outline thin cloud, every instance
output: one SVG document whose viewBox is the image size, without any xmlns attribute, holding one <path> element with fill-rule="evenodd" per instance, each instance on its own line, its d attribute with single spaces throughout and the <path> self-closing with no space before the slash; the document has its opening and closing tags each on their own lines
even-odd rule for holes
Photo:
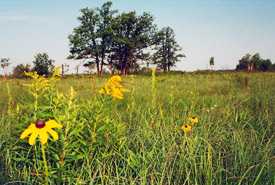
<svg viewBox="0 0 275 185">
<path fill-rule="evenodd" d="M 50 18 L 48 17 L 39 17 L 25 16 L 19 15 L 21 16 L 8 15 L 10 16 L 1 16 L 0 14 L 0 21 L 16 21 L 31 20 L 39 20 L 44 21 L 42 20 L 46 21 L 44 20 L 50 20 Z"/>
<path fill-rule="evenodd" d="M 18 21 L 25 20 L 29 18 L 28 16 L 0 16 L 0 21 Z"/>
</svg>

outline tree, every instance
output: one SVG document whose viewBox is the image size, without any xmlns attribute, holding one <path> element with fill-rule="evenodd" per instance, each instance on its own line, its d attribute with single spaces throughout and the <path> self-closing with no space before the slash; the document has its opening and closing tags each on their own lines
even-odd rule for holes
<svg viewBox="0 0 275 185">
<path fill-rule="evenodd" d="M 267 60 L 262 59 L 259 53 L 257 53 L 252 56 L 250 54 L 246 54 L 240 61 L 239 59 L 239 64 L 237 65 L 236 70 L 246 70 L 251 71 L 255 70 L 260 71 L 265 71 L 272 70 L 272 63 L 270 59 L 265 59 Z"/>
<path fill-rule="evenodd" d="M 153 25 L 153 16 L 148 13 L 144 12 L 141 16 L 137 16 L 135 11 L 127 13 L 123 13 L 114 19 L 114 24 L 115 35 L 112 41 L 112 51 L 110 57 L 109 55 L 109 60 L 112 65 L 116 67 L 116 69 L 120 70 L 121 74 L 124 75 L 128 74 L 131 68 L 137 68 L 138 60 L 143 60 L 145 56 L 145 49 L 153 45 L 152 39 L 153 34 L 155 30 L 155 25 Z"/>
<path fill-rule="evenodd" d="M 239 59 L 239 64 L 237 65 L 236 70 L 248 70 L 249 72 L 250 66 L 251 56 L 250 54 L 246 54 L 240 61 Z"/>
<path fill-rule="evenodd" d="M 96 65 L 98 75 L 103 75 L 103 66 L 107 65 L 105 60 L 106 54 L 110 52 L 110 43 L 113 37 L 114 33 L 112 24 L 113 22 L 113 16 L 119 11 L 115 10 L 110 10 L 111 6 L 112 6 L 112 2 L 105 2 L 101 8 L 96 8 L 92 9 L 86 8 L 80 10 L 83 15 L 77 18 L 80 22 L 80 26 L 73 30 L 73 34 L 69 35 L 70 49 L 71 55 L 67 58 L 72 59 L 93 59 Z"/>
<path fill-rule="evenodd" d="M 4 73 L 4 77 L 7 75 L 6 72 L 7 74 L 6 69 L 11 63 L 9 63 L 9 60 L 11 59 L 7 58 L 2 58 L 0 61 L 2 69 L 3 67 Z"/>
<path fill-rule="evenodd" d="M 267 71 L 272 70 L 272 63 L 270 59 L 265 59 L 267 60 L 262 60 L 262 61 L 259 66 L 259 70 L 262 71 Z"/>
<path fill-rule="evenodd" d="M 67 64 L 62 64 L 61 67 L 62 70 L 61 71 L 62 76 L 66 74 L 65 73 L 69 71 L 69 65 Z"/>
<path fill-rule="evenodd" d="M 259 53 L 257 53 L 255 54 L 251 57 L 249 69 L 251 71 L 255 70 L 259 70 L 260 65 L 262 61 L 261 57 Z"/>
<path fill-rule="evenodd" d="M 153 62 L 155 65 L 156 63 L 158 67 L 163 69 L 164 72 L 169 71 L 170 71 L 171 67 L 175 66 L 175 63 L 180 61 L 180 57 L 181 58 L 186 56 L 177 52 L 181 51 L 181 48 L 177 43 L 175 39 L 175 34 L 173 30 L 169 27 L 166 27 L 161 30 L 155 35 L 155 43 L 156 45 L 154 49 L 157 51 L 152 55 Z"/>
<path fill-rule="evenodd" d="M 17 66 L 13 68 L 13 76 L 17 78 L 22 78 L 26 77 L 24 71 L 29 72 L 30 70 L 30 66 L 29 64 L 23 65 L 25 64 L 21 64 L 17 65 Z"/>
<path fill-rule="evenodd" d="M 212 56 L 209 61 L 209 62 L 211 69 L 212 70 L 213 70 L 214 62 L 214 57 Z"/>
<path fill-rule="evenodd" d="M 34 55 L 34 62 L 33 60 L 34 67 L 33 69 L 40 75 L 45 75 L 43 74 L 47 75 L 51 73 L 52 72 L 54 60 L 49 59 L 49 57 L 47 53 L 38 53 L 38 55 L 37 53 L 35 57 Z"/>
</svg>

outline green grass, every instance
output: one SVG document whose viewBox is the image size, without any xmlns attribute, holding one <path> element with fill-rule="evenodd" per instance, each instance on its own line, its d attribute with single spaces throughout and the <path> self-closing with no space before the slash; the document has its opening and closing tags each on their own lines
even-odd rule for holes
<svg viewBox="0 0 275 185">
<path fill-rule="evenodd" d="M 51 108 L 50 112 L 53 117 L 61 122 L 65 127 L 58 131 L 61 138 L 57 141 L 50 140 L 46 146 L 46 154 L 50 175 L 50 183 L 57 184 L 197 184 L 275 184 L 275 140 L 274 136 L 275 120 L 275 73 L 221 73 L 205 74 L 185 73 L 174 75 L 156 75 L 155 94 L 152 90 L 152 80 L 151 76 L 122 77 L 124 87 L 131 89 L 132 93 L 124 93 L 125 99 L 108 101 L 101 114 L 98 91 L 108 81 L 108 77 L 74 78 L 61 79 L 57 84 L 57 90 L 65 96 L 56 95 L 54 102 L 55 108 Z M 43 160 L 39 141 L 32 147 L 28 145 L 27 138 L 22 140 L 18 137 L 30 123 L 33 116 L 33 97 L 22 84 L 31 82 L 30 80 L 2 79 L 0 83 L 0 184 L 16 181 L 23 181 L 32 184 L 45 184 Z M 184 124 L 189 123 L 187 119 L 193 116 L 198 117 L 199 123 L 195 124 L 191 132 L 184 132 L 179 128 Z M 40 106 L 50 104 L 46 95 L 38 100 Z M 95 141 L 92 145 L 90 134 L 97 122 Z M 9 108 L 9 95 L 5 84 L 9 83 L 12 100 Z M 65 150 L 64 166 L 60 168 L 60 161 Z M 75 96 L 71 96 L 69 92 L 71 85 L 75 91 Z"/>
</svg>

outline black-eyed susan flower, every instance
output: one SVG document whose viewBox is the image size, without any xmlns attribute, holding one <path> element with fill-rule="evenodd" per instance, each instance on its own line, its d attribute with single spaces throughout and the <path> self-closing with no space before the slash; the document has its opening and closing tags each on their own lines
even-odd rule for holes
<svg viewBox="0 0 275 185">
<path fill-rule="evenodd" d="M 192 129 L 193 128 L 189 125 L 184 125 L 180 128 L 184 131 L 191 131 Z"/>
<path fill-rule="evenodd" d="M 198 123 L 198 118 L 194 117 L 191 117 L 187 119 L 189 120 L 193 123 Z"/>
<path fill-rule="evenodd" d="M 29 140 L 29 144 L 32 145 L 36 142 L 35 141 L 39 135 L 42 144 L 46 144 L 48 140 L 48 133 L 52 136 L 54 140 L 58 140 L 58 133 L 51 128 L 62 128 L 63 126 L 55 121 L 56 120 L 50 120 L 46 122 L 40 120 L 35 123 L 31 123 L 28 127 L 28 128 L 24 130 L 22 134 L 20 136 L 21 139 L 23 139 L 29 135 L 30 135 Z"/>
<path fill-rule="evenodd" d="M 128 89 L 123 88 L 121 84 L 120 85 L 121 79 L 121 77 L 117 75 L 116 75 L 112 77 L 111 77 L 107 83 L 106 83 L 104 88 L 99 90 L 98 93 L 101 94 L 107 94 L 113 97 L 113 98 L 122 99 L 125 97 L 123 95 L 122 92 L 130 92 L 130 90 Z"/>
</svg>

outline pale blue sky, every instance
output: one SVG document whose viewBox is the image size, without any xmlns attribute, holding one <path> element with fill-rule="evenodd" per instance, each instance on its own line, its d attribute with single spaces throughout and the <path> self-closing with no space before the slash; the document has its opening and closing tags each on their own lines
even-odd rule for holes
<svg viewBox="0 0 275 185">
<path fill-rule="evenodd" d="M 215 69 L 234 69 L 237 64 L 239 59 L 247 53 L 254 54 L 258 51 L 263 58 L 269 58 L 274 64 L 275 60 L 275 1 L 270 0 L 170 0 L 113 0 L 113 9 L 119 9 L 120 13 L 135 10 L 139 15 L 143 12 L 150 12 L 155 18 L 155 24 L 160 28 L 168 26 L 174 29 L 178 43 L 183 49 L 183 53 L 188 57 L 180 62 L 175 69 L 186 71 L 193 71 L 199 69 L 207 69 L 210 57 L 215 56 Z M 56 61 L 55 65 L 60 65 L 66 63 L 70 65 L 71 72 L 75 72 L 74 67 L 77 62 L 65 60 L 69 53 L 68 36 L 78 24 L 77 17 L 81 15 L 79 9 L 87 7 L 91 8 L 100 6 L 107 1 L 93 0 L 0 0 L 0 58 L 10 58 L 11 65 L 9 71 L 15 66 L 20 63 L 27 63 L 31 64 L 36 53 L 45 52 L 49 54 L 50 58 Z M 0 74 L 4 74 L 2 68 Z"/>
</svg>

